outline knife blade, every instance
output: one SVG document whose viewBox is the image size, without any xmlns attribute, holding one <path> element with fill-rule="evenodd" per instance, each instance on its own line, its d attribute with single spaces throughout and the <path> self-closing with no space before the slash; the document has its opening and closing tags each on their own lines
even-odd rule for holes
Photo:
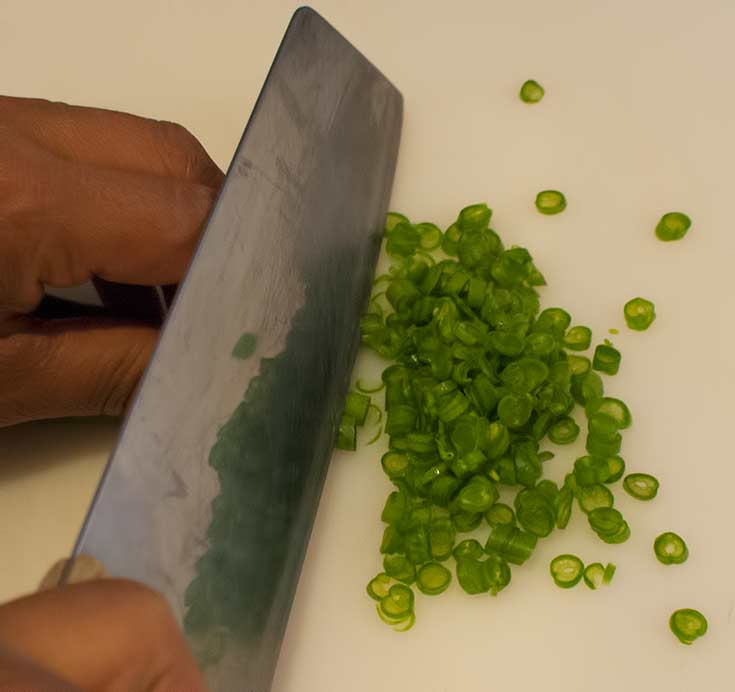
<svg viewBox="0 0 735 692">
<path fill-rule="evenodd" d="M 212 691 L 269 690 L 334 441 L 335 432 L 359 341 L 359 319 L 369 296 L 396 164 L 402 118 L 402 97 L 395 87 L 345 39 L 312 9 L 301 7 L 292 18 L 237 150 L 197 251 L 164 324 L 161 337 L 104 474 L 75 547 L 73 555 L 90 554 L 102 562 L 110 574 L 135 579 L 161 591 L 169 601 L 203 667 Z"/>
</svg>

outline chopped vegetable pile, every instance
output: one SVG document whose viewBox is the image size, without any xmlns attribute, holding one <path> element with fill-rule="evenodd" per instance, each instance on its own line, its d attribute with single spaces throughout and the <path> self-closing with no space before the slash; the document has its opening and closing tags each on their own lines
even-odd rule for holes
<svg viewBox="0 0 735 692">
<path fill-rule="evenodd" d="M 383 470 L 395 487 L 383 506 L 383 571 L 369 582 L 367 593 L 376 600 L 380 619 L 402 632 L 415 624 L 413 585 L 426 595 L 439 595 L 450 586 L 453 570 L 460 587 L 469 594 L 497 594 L 510 584 L 513 570 L 531 558 L 538 541 L 566 527 L 576 504 L 599 539 L 609 545 L 626 542 L 632 528 L 617 508 L 610 487 L 624 476 L 626 465 L 620 454 L 623 432 L 633 424 L 630 410 L 621 399 L 605 395 L 605 378 L 618 373 L 622 355 L 607 339 L 596 345 L 592 359 L 581 354 L 593 345 L 591 328 L 573 324 L 570 314 L 558 306 L 541 310 L 537 288 L 547 283 L 526 248 L 506 246 L 490 225 L 492 210 L 484 203 L 465 207 L 445 232 L 432 223 L 413 224 L 403 214 L 389 213 L 385 227 L 386 249 L 394 265 L 375 280 L 375 290 L 361 323 L 362 343 L 389 362 L 378 385 L 357 384 L 358 392 L 349 393 L 338 436 L 338 447 L 355 450 L 357 430 L 375 409 L 377 424 L 383 413 L 368 397 L 383 390 L 389 448 L 381 460 Z M 568 589 L 582 581 L 593 590 L 610 583 L 617 567 L 596 562 L 586 566 L 578 557 L 566 553 L 551 561 L 550 571 L 556 585 Z M 544 463 L 555 456 L 543 444 L 569 445 L 580 435 L 577 410 L 586 417 L 585 455 L 577 459 L 561 486 L 543 477 Z M 685 561 L 689 551 L 677 534 L 665 533 L 655 540 L 655 556 L 667 565 Z M 654 305 L 641 297 L 628 301 L 623 312 L 630 329 L 645 330 L 655 318 Z M 622 486 L 634 499 L 650 500 L 657 496 L 659 481 L 646 473 L 626 475 Z M 558 213 L 567 205 L 561 192 L 543 191 L 536 200 L 542 214 Z M 672 630 L 691 640 L 704 633 L 683 616 L 672 617 Z M 484 543 L 461 534 L 489 526 Z M 513 506 L 500 500 L 502 487 L 514 493 Z"/>
</svg>

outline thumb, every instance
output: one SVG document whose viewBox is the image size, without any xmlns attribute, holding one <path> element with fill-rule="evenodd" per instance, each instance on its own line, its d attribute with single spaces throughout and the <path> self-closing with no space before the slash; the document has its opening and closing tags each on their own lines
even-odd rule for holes
<svg viewBox="0 0 735 692">
<path fill-rule="evenodd" d="M 0 338 L 0 423 L 0 427 L 33 420 L 71 416 L 118 415 L 123 412 L 150 358 L 158 337 L 158 330 L 148 326 L 86 319 L 29 322 L 25 330 Z"/>
</svg>

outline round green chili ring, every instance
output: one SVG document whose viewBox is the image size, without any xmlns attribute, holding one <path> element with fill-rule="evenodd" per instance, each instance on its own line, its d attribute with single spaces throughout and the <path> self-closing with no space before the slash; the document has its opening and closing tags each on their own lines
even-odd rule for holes
<svg viewBox="0 0 735 692">
<path fill-rule="evenodd" d="M 627 325 L 630 329 L 638 331 L 644 331 L 652 324 L 656 317 L 655 308 L 654 304 L 650 301 L 639 296 L 628 301 L 624 307 L 624 317 Z"/>
<path fill-rule="evenodd" d="M 605 568 L 602 580 L 603 585 L 609 585 L 612 581 L 616 572 L 616 565 L 612 563 L 608 563 Z"/>
<path fill-rule="evenodd" d="M 550 427 L 547 434 L 550 440 L 556 444 L 562 445 L 574 443 L 580 433 L 580 428 L 571 416 L 566 416 L 559 419 L 554 423 Z"/>
<path fill-rule="evenodd" d="M 601 563 L 597 562 L 586 566 L 584 570 L 583 577 L 585 583 L 590 589 L 595 590 L 603 584 L 603 580 L 605 569 Z"/>
<path fill-rule="evenodd" d="M 552 215 L 560 213 L 566 208 L 567 204 L 565 196 L 561 192 L 554 190 L 544 190 L 537 194 L 535 202 L 536 207 L 539 212 L 546 215 Z"/>
<path fill-rule="evenodd" d="M 609 544 L 620 544 L 628 540 L 631 534 L 630 528 L 626 520 L 618 530 L 618 531 L 611 535 L 597 533 L 600 539 Z"/>
<path fill-rule="evenodd" d="M 401 619 L 406 616 L 413 610 L 414 600 L 414 594 L 411 588 L 403 584 L 393 584 L 390 588 L 387 595 L 380 600 L 380 609 L 385 616 L 390 619 Z"/>
<path fill-rule="evenodd" d="M 556 557 L 550 562 L 550 572 L 555 584 L 561 588 L 570 588 L 575 586 L 583 578 L 584 568 L 583 562 L 576 556 L 568 554 L 564 554 Z"/>
<path fill-rule="evenodd" d="M 656 497 L 659 487 L 659 481 L 654 477 L 648 474 L 640 473 L 635 473 L 627 475 L 623 482 L 623 486 L 626 492 L 634 498 L 643 501 L 649 501 Z"/>
<path fill-rule="evenodd" d="M 492 528 L 502 524 L 505 525 L 515 525 L 515 515 L 514 511 L 511 507 L 504 503 L 496 502 L 485 513 L 485 518 L 487 522 Z"/>
<path fill-rule="evenodd" d="M 659 562 L 665 565 L 680 564 L 686 561 L 689 554 L 687 545 L 682 538 L 675 533 L 671 532 L 665 532 L 658 536 L 654 542 L 654 552 Z"/>
<path fill-rule="evenodd" d="M 591 370 L 591 362 L 588 357 L 571 354 L 567 355 L 567 362 L 569 366 L 569 370 L 572 377 L 584 375 Z"/>
<path fill-rule="evenodd" d="M 607 535 L 612 536 L 616 534 L 626 522 L 619 511 L 613 508 L 601 507 L 590 511 L 588 515 L 588 521 L 592 529 L 599 535 Z"/>
<path fill-rule="evenodd" d="M 448 587 L 451 581 L 451 573 L 446 567 L 436 562 L 430 562 L 423 565 L 419 570 L 416 579 L 416 587 L 423 593 L 427 595 L 437 595 L 445 591 Z"/>
<path fill-rule="evenodd" d="M 592 365 L 593 369 L 611 375 L 615 375 L 619 370 L 621 359 L 621 355 L 619 351 L 612 346 L 605 344 L 598 344 L 594 352 Z"/>
<path fill-rule="evenodd" d="M 681 212 L 670 212 L 663 215 L 656 227 L 655 233 L 659 240 L 666 242 L 674 241 L 682 239 L 687 233 L 691 225 L 691 219 L 685 214 Z"/>
<path fill-rule="evenodd" d="M 599 414 L 612 418 L 615 422 L 618 429 L 625 429 L 631 426 L 632 422 L 632 416 L 628 407 L 622 400 L 611 397 L 602 397 L 591 400 L 585 405 L 585 411 L 588 418 L 592 418 L 594 415 Z"/>
<path fill-rule="evenodd" d="M 574 326 L 566 334 L 564 338 L 564 344 L 567 349 L 575 351 L 582 351 L 586 350 L 590 347 L 592 335 L 591 329 L 585 326 Z"/>
<path fill-rule="evenodd" d="M 470 558 L 479 559 L 485 555 L 482 545 L 475 539 L 465 539 L 456 544 L 452 551 L 454 558 L 458 561 L 462 558 Z"/>
<path fill-rule="evenodd" d="M 614 501 L 613 495 L 607 487 L 598 483 L 582 486 L 577 489 L 577 498 L 581 510 L 588 513 L 596 509 L 605 507 L 609 508 L 613 507 Z"/>
<path fill-rule="evenodd" d="M 409 630 L 414 626 L 416 617 L 413 611 L 408 616 L 393 626 L 394 631 L 399 632 L 405 632 Z"/>
<path fill-rule="evenodd" d="M 442 231 L 435 225 L 431 223 L 425 222 L 417 225 L 416 228 L 419 232 L 420 238 L 419 244 L 422 249 L 429 252 L 438 248 L 441 244 L 443 236 Z"/>
<path fill-rule="evenodd" d="M 390 451 L 383 455 L 381 462 L 382 467 L 387 476 L 392 479 L 404 477 L 410 466 L 410 460 L 408 456 L 397 452 Z"/>
<path fill-rule="evenodd" d="M 609 475 L 604 482 L 610 484 L 618 481 L 622 477 L 625 472 L 625 461 L 618 455 L 617 455 L 607 457 L 605 461 L 607 465 Z"/>
<path fill-rule="evenodd" d="M 385 386 L 385 382 L 373 383 L 369 384 L 364 382 L 362 379 L 358 379 L 355 386 L 356 390 L 364 394 L 370 394 L 380 392 Z"/>
<path fill-rule="evenodd" d="M 409 224 L 410 226 L 410 221 L 405 215 L 395 212 L 388 212 L 386 216 L 385 228 L 385 232 L 389 233 L 398 225 L 402 223 Z"/>
<path fill-rule="evenodd" d="M 398 581 L 408 584 L 412 584 L 416 577 L 415 567 L 408 559 L 405 555 L 395 554 L 389 554 L 384 557 L 383 567 L 385 574 Z"/>
<path fill-rule="evenodd" d="M 677 610 L 670 616 L 669 625 L 672 632 L 683 644 L 689 645 L 708 631 L 708 624 L 704 615 L 700 612 L 693 609 L 686 608 Z"/>
<path fill-rule="evenodd" d="M 544 88 L 539 83 L 534 80 L 527 80 L 522 84 L 519 94 L 520 99 L 525 103 L 534 104 L 540 102 L 544 96 L 545 92 Z"/>
<path fill-rule="evenodd" d="M 373 578 L 368 584 L 366 590 L 368 594 L 373 600 L 380 601 L 388 595 L 388 594 L 392 579 L 385 573 L 380 573 Z"/>
</svg>

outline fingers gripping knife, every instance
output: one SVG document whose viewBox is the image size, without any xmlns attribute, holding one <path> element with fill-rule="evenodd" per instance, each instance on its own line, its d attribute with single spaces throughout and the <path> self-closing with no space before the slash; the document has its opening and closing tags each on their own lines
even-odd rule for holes
<svg viewBox="0 0 735 692">
<path fill-rule="evenodd" d="M 168 599 L 206 673 L 212 691 L 268 691 L 332 449 L 337 425 L 359 340 L 359 319 L 369 294 L 396 162 L 402 115 L 402 96 L 375 68 L 315 12 L 301 8 L 292 19 L 230 167 L 227 178 L 194 259 L 166 321 L 160 341 L 89 512 L 73 554 L 89 554 L 101 561 L 110 574 L 139 580 L 161 591 Z"/>
</svg>

